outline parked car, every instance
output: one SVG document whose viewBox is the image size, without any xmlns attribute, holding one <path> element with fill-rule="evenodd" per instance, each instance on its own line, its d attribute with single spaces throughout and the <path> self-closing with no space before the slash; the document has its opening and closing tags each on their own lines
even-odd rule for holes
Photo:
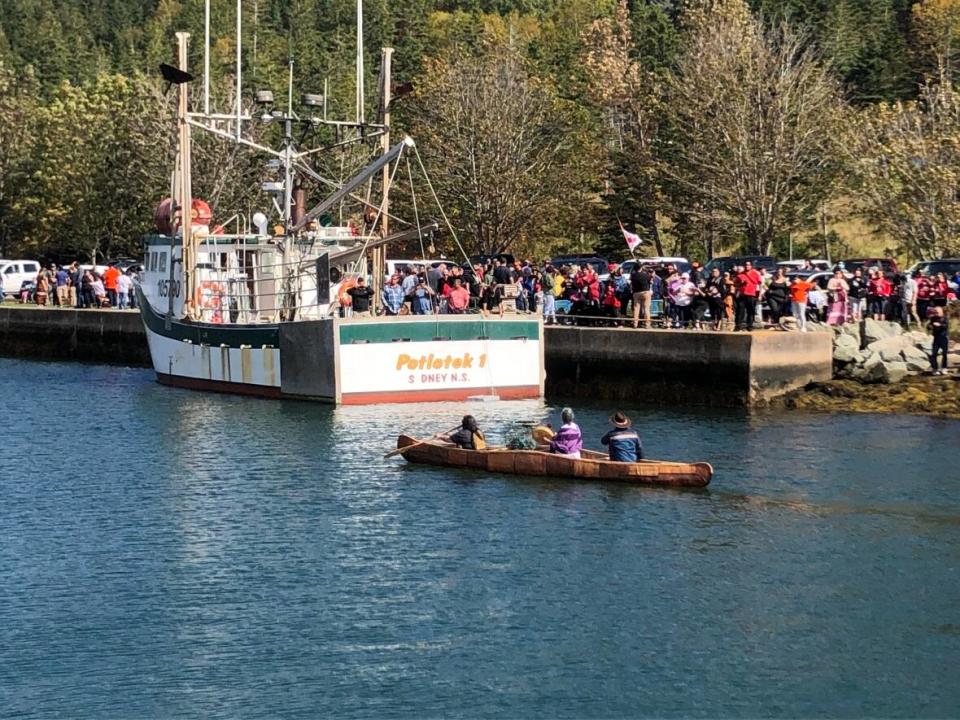
<svg viewBox="0 0 960 720">
<path fill-rule="evenodd" d="M 929 276 L 935 275 L 942 272 L 947 278 L 949 283 L 956 289 L 956 287 L 952 280 L 960 270 L 960 258 L 945 258 L 937 260 L 923 261 L 913 264 L 907 271 L 908 276 L 918 270 Z"/>
<path fill-rule="evenodd" d="M 565 265 L 578 267 L 583 264 L 588 264 L 592 266 L 601 281 L 604 281 L 609 278 L 609 259 L 593 255 L 585 254 L 575 254 L 557 257 L 551 260 L 550 264 L 557 268 Z"/>
<path fill-rule="evenodd" d="M 26 281 L 34 281 L 40 270 L 40 262 L 28 260 L 2 260 L 0 264 L 0 273 L 3 277 L 3 296 L 18 296 L 22 285 Z"/>
<path fill-rule="evenodd" d="M 691 269 L 691 264 L 686 258 L 678 257 L 651 257 L 647 258 L 630 259 L 623 262 L 620 267 L 624 274 L 629 274 L 638 266 L 652 266 L 656 268 L 664 267 L 668 264 L 673 264 L 680 273 L 687 272 Z"/>
<path fill-rule="evenodd" d="M 731 256 L 715 257 L 708 262 L 704 268 L 704 274 L 709 275 L 715 267 L 719 268 L 721 273 L 731 271 L 736 265 L 742 265 L 746 262 L 751 262 L 755 269 L 766 268 L 768 272 L 773 273 L 777 268 L 777 261 L 775 257 L 770 256 L 750 255 L 744 256 Z"/>
<path fill-rule="evenodd" d="M 786 272 L 791 272 L 797 270 L 802 270 L 806 260 L 785 260 L 777 262 L 777 266 L 781 268 Z M 823 259 L 810 259 L 809 261 L 813 267 L 809 272 L 826 271 L 830 269 L 831 265 L 830 261 Z"/>
<path fill-rule="evenodd" d="M 142 263 L 137 259 L 125 257 L 114 259 L 107 261 L 106 265 L 110 267 L 116 267 L 123 273 L 125 273 L 132 268 L 136 272 L 142 271 Z"/>
<path fill-rule="evenodd" d="M 851 274 L 860 269 L 866 276 L 871 268 L 880 267 L 886 278 L 892 280 L 899 272 L 899 268 L 895 260 L 891 258 L 854 258 L 839 262 L 834 268 L 842 268 L 846 273 Z"/>
<path fill-rule="evenodd" d="M 470 260 L 471 264 L 478 264 L 483 265 L 495 259 L 500 260 L 501 262 L 512 266 L 515 261 L 514 255 L 507 253 L 501 253 L 496 255 L 489 255 L 483 254 L 470 256 Z"/>
</svg>

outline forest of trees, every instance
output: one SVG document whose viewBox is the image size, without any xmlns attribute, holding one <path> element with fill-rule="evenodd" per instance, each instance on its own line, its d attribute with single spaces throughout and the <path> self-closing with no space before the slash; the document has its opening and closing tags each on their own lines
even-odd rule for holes
<svg viewBox="0 0 960 720">
<path fill-rule="evenodd" d="M 625 251 L 619 222 L 643 236 L 649 252 L 702 258 L 735 251 L 824 254 L 826 244 L 840 253 L 847 238 L 825 230 L 827 213 L 855 218 L 904 259 L 960 254 L 960 99 L 955 86 L 960 50 L 960 0 L 518 0 L 365 0 L 367 91 L 373 106 L 381 46 L 394 46 L 394 83 L 412 82 L 415 90 L 393 106 L 393 126 L 414 136 L 447 214 L 468 251 L 504 251 L 538 257 L 559 250 L 603 250 L 620 257 Z M 173 32 L 191 31 L 191 68 L 200 67 L 203 0 L 103 0 L 0 0 L 0 257 L 89 257 L 138 253 L 139 235 L 152 227 L 154 206 L 170 191 L 172 103 L 155 68 L 174 59 Z M 244 103 L 261 87 L 283 95 L 291 57 L 298 91 L 321 92 L 328 82 L 330 114 L 350 118 L 354 108 L 355 0 L 243 0 Z M 217 219 L 269 205 L 258 193 L 265 159 L 212 138 L 196 138 L 195 194 L 210 201 Z M 217 99 L 229 104 L 233 86 L 235 0 L 212 0 L 212 77 Z M 440 237 L 437 250 L 453 251 L 450 237 Z M 409 201 L 398 188 L 397 207 Z"/>
</svg>

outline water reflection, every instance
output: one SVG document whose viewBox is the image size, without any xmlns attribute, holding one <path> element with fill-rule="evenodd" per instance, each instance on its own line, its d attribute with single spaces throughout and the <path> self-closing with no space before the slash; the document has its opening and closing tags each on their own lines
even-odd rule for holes
<svg viewBox="0 0 960 720">
<path fill-rule="evenodd" d="M 819 715 L 948 716 L 960 705 L 960 690 L 945 667 L 960 654 L 953 558 L 960 556 L 960 508 L 950 470 L 960 448 L 960 424 L 914 418 L 656 410 L 627 406 L 651 457 L 711 461 L 717 474 L 706 491 L 681 491 L 413 466 L 384 456 L 401 430 L 421 437 L 448 428 L 470 411 L 499 443 L 512 423 L 557 421 L 558 404 L 529 402 L 339 408 L 201 394 L 162 388 L 140 370 L 0 361 L 0 392 L 19 421 L 6 426 L 0 462 L 0 553 L 0 700 L 7 715 L 179 717 L 292 716 L 730 716 Z M 577 405 L 587 444 L 596 447 L 613 407 Z M 97 422 L 90 422 L 90 405 L 73 399 L 96 395 Z M 33 458 L 70 460 L 39 471 Z"/>
</svg>

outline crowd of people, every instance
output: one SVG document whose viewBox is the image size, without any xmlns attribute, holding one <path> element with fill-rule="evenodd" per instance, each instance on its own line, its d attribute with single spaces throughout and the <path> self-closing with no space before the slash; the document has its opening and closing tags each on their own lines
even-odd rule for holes
<svg viewBox="0 0 960 720">
<path fill-rule="evenodd" d="M 65 308 L 108 308 L 125 309 L 137 307 L 134 286 L 135 271 L 131 269 L 125 272 L 114 266 L 109 266 L 100 271 L 96 268 L 83 268 L 76 261 L 63 267 L 53 263 L 41 269 L 33 281 L 25 282 L 15 290 L 21 304 L 33 303 L 39 306 L 51 306 Z M 0 299 L 4 292 L 15 292 L 4 288 L 0 279 Z"/>
<path fill-rule="evenodd" d="M 808 280 L 808 273 L 756 268 L 748 261 L 725 272 L 715 267 L 708 275 L 696 260 L 685 273 L 671 263 L 636 265 L 626 269 L 612 263 L 603 279 L 589 262 L 578 266 L 494 260 L 467 268 L 441 263 L 435 267 L 411 264 L 387 279 L 380 296 L 386 315 L 477 312 L 502 314 L 507 297 L 521 313 L 542 313 L 547 324 L 562 322 L 590 325 L 681 328 L 749 331 L 758 327 L 791 325 L 804 332 L 810 319 L 835 324 L 871 317 L 920 324 L 927 320 L 929 307 L 944 307 L 955 294 L 943 272 L 929 278 L 920 272 L 888 278 L 879 267 L 847 273 L 839 268 L 824 287 Z M 364 285 L 347 290 L 354 315 L 372 313 L 374 291 Z"/>
</svg>

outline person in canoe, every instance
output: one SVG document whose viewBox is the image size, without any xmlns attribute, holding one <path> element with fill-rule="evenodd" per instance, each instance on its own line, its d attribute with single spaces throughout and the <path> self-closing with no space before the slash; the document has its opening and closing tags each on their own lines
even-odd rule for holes
<svg viewBox="0 0 960 720">
<path fill-rule="evenodd" d="M 619 462 L 636 462 L 643 459 L 642 446 L 638 434 L 632 429 L 630 419 L 622 411 L 618 411 L 609 418 L 613 428 L 601 438 L 601 444 L 609 446 L 609 460 Z"/>
<path fill-rule="evenodd" d="M 479 429 L 476 419 L 471 415 L 467 415 L 463 417 L 461 427 L 452 433 L 437 435 L 438 438 L 454 444 L 463 449 L 476 450 L 486 449 L 486 445 L 483 433 Z"/>
<path fill-rule="evenodd" d="M 567 407 L 562 409 L 561 416 L 562 424 L 559 430 L 550 441 L 549 446 L 552 453 L 561 454 L 571 458 L 580 459 L 582 447 L 582 434 L 579 427 L 574 421 L 574 414 L 571 408 Z"/>
</svg>

